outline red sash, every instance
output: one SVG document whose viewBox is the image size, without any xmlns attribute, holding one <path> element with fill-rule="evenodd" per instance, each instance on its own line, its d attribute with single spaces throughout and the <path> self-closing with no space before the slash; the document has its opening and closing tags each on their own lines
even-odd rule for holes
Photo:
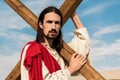
<svg viewBox="0 0 120 80">
<path fill-rule="evenodd" d="M 30 44 L 29 48 L 27 49 L 25 59 L 23 65 L 24 63 L 24 65 L 27 69 L 29 73 L 29 80 L 44 80 L 42 74 L 42 61 L 43 61 L 45 65 L 51 74 L 54 72 L 56 72 L 56 71 L 61 69 L 59 64 L 57 62 L 53 57 L 43 45 L 38 43 L 34 41 L 35 42 L 31 42 L 27 43 Z"/>
</svg>

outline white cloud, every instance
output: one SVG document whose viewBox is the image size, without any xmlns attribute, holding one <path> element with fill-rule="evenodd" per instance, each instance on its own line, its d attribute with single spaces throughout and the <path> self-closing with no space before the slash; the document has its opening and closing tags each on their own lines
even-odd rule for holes
<svg viewBox="0 0 120 80">
<path fill-rule="evenodd" d="M 104 71 L 113 70 L 117 70 L 118 69 L 119 71 L 120 67 L 118 66 L 111 67 L 109 66 L 100 66 L 99 69 L 100 72 Z"/>
<path fill-rule="evenodd" d="M 101 46 L 102 44 L 102 46 L 106 44 L 104 43 L 106 42 L 94 39 L 91 39 L 92 44 L 91 42 L 92 46 L 92 47 Z"/>
<path fill-rule="evenodd" d="M 113 33 L 120 32 L 120 24 L 116 25 L 112 25 L 108 26 L 102 26 L 102 28 L 98 31 L 95 33 L 94 33 L 93 37 L 96 38 L 100 37 L 105 34 Z"/>
<path fill-rule="evenodd" d="M 21 56 L 17 53 L 19 52 L 16 52 L 12 55 L 8 56 L 4 55 L 0 55 L 0 62 L 1 60 L 0 69 L 0 78 L 1 80 L 5 80 L 5 79 L 14 67 L 17 63 L 20 58 L 19 56 Z"/>
<path fill-rule="evenodd" d="M 27 0 L 25 1 L 21 1 L 31 10 L 38 16 L 42 10 L 48 6 L 56 6 L 58 9 L 61 5 L 61 3 L 62 5 L 65 0 L 58 0 L 60 1 L 56 0 L 37 0 L 31 1 Z M 29 2 L 29 3 L 28 4 L 28 2 Z"/>
<path fill-rule="evenodd" d="M 35 40 L 35 36 L 27 34 L 22 33 L 18 31 L 11 32 L 7 31 L 1 31 L 0 33 L 0 37 L 3 38 L 7 39 L 8 40 L 9 40 L 7 43 L 11 43 L 11 41 L 15 43 L 16 43 L 16 47 L 20 47 L 23 46 L 24 43 L 28 41 Z M 6 42 L 4 45 L 7 45 Z M 8 46 L 8 47 L 9 47 L 10 46 Z"/>
<path fill-rule="evenodd" d="M 0 29 L 1 31 L 9 29 L 16 29 L 20 30 L 26 27 L 27 26 L 29 25 L 20 17 L 20 16 L 16 14 L 17 13 L 10 10 L 9 9 L 10 8 L 6 8 L 6 9 L 2 11 L 0 17 L 1 17 L 0 22 L 0 27 L 1 25 Z M 10 11 L 10 14 L 9 12 Z"/>
<path fill-rule="evenodd" d="M 96 70 L 101 71 L 115 69 L 120 69 L 120 64 L 114 62 L 119 62 L 120 60 L 117 56 L 117 59 L 115 56 L 117 55 L 118 56 L 119 55 L 120 57 L 120 47 L 119 49 L 120 45 L 120 39 L 119 39 L 115 41 L 110 44 L 106 44 L 104 41 L 96 40 L 92 39 L 94 40 L 91 40 L 92 44 L 91 42 L 92 47 L 91 48 L 91 53 L 90 51 L 91 55 L 91 59 L 93 63 L 93 66 Z"/>
<path fill-rule="evenodd" d="M 14 67 L 17 63 L 20 58 L 20 54 L 22 50 L 22 48 L 25 44 L 27 42 L 31 40 L 34 40 L 35 38 L 34 36 L 22 33 L 18 31 L 10 32 L 12 31 L 6 31 L 8 30 L 6 27 L 6 30 L 0 30 L 0 37 L 4 39 L 7 39 L 7 42 L 2 42 L 3 46 L 2 44 L 0 47 L 2 50 L 0 52 L 0 60 L 2 64 L 0 64 L 0 76 L 1 80 L 4 80 Z M 17 47 L 17 51 L 16 49 Z"/>
<path fill-rule="evenodd" d="M 81 15 L 82 16 L 88 16 L 86 15 L 101 13 L 99 12 L 103 11 L 108 7 L 117 3 L 113 2 L 107 2 L 109 3 L 105 3 L 97 5 L 94 6 L 85 10 Z"/>
<path fill-rule="evenodd" d="M 92 58 L 95 59 L 99 59 L 101 55 L 102 56 L 103 56 L 115 54 L 120 54 L 120 47 L 119 49 L 120 43 L 120 39 L 119 39 L 114 42 L 110 44 L 106 44 L 105 42 L 98 40 L 92 40 L 92 46 L 93 46 L 91 50 Z M 96 43 L 99 45 L 95 46 L 93 45 L 96 45 Z"/>
<path fill-rule="evenodd" d="M 21 50 L 15 50 L 14 48 L 18 48 L 22 47 L 25 43 L 26 42 L 31 40 L 35 38 L 31 35 L 29 35 L 19 32 L 16 31 L 12 32 L 7 30 L 12 29 L 10 30 L 15 29 L 19 31 L 20 30 L 24 29 L 28 24 L 26 24 L 26 22 L 15 13 L 17 12 L 15 12 L 8 6 L 9 7 L 4 7 L 4 11 L 3 9 L 1 9 L 0 14 L 1 19 L 0 20 L 0 36 L 3 40 L 4 38 L 8 40 L 8 42 L 1 42 L 5 45 L 1 45 L 0 47 L 2 47 L 2 50 L 0 52 L 0 60 L 2 64 L 0 64 L 0 79 L 3 80 L 4 80 L 11 71 L 16 64 L 20 58 L 20 56 Z M 9 47 L 9 43 L 13 43 L 14 44 L 16 43 L 15 47 L 13 48 L 10 46 Z M 45 0 L 41 0 L 43 1 Z"/>
<path fill-rule="evenodd" d="M 47 0 L 36 0 L 34 1 L 30 0 L 32 1 L 27 0 L 26 1 L 22 1 L 24 5 L 28 7 L 33 13 L 37 14 L 37 17 L 43 8 L 44 10 L 45 5 L 47 2 Z"/>
<path fill-rule="evenodd" d="M 63 38 L 65 42 L 69 43 L 74 35 L 72 32 L 66 32 L 63 34 Z"/>
</svg>

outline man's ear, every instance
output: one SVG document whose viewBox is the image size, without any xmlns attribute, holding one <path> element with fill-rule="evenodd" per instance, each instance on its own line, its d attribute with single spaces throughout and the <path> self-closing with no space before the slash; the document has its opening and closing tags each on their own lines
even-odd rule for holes
<svg viewBox="0 0 120 80">
<path fill-rule="evenodd" d="M 42 30 L 43 28 L 43 26 L 41 22 L 39 22 L 39 25 Z"/>
</svg>

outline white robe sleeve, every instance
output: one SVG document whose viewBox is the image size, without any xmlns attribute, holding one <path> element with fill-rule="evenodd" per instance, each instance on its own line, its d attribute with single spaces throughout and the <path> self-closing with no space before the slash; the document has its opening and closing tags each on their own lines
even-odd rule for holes
<svg viewBox="0 0 120 80">
<path fill-rule="evenodd" d="M 65 69 L 59 70 L 55 72 L 54 71 L 51 75 L 45 65 L 43 64 L 45 66 L 41 67 L 45 69 L 41 69 L 43 70 L 43 74 L 44 80 L 69 80 L 70 76 L 70 71 L 69 73 L 68 69 Z"/>
<path fill-rule="evenodd" d="M 89 55 L 90 49 L 90 41 L 88 33 L 86 28 L 84 27 L 85 28 L 78 29 L 74 31 L 75 36 L 74 37 L 70 43 L 67 44 L 73 49 L 73 50 L 79 54 L 81 54 L 87 58 L 90 64 L 91 61 L 89 57 L 90 57 L 90 53 Z M 80 73 L 77 73 L 73 74 L 70 78 L 70 80 L 86 80 Z"/>
<path fill-rule="evenodd" d="M 74 31 L 75 36 L 74 37 L 70 43 L 68 43 L 70 47 L 74 50 L 76 51 L 74 52 L 76 52 L 83 55 L 83 56 L 87 56 L 90 50 L 90 41 L 88 33 L 86 29 L 87 28 L 80 28 L 82 29 L 78 29 Z"/>
<path fill-rule="evenodd" d="M 20 68 L 21 72 L 21 80 L 29 80 L 28 72 L 25 66 L 23 65 L 25 56 L 26 54 L 26 50 L 28 49 L 29 45 L 26 45 L 24 48 L 22 55 L 21 64 L 21 70 Z"/>
</svg>

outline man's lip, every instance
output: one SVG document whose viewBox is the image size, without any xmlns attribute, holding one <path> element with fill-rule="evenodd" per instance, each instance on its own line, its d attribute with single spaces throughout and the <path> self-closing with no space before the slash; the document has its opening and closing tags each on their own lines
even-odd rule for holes
<svg viewBox="0 0 120 80">
<path fill-rule="evenodd" d="M 56 33 L 58 32 L 52 31 L 49 33 Z"/>
<path fill-rule="evenodd" d="M 56 34 L 56 32 L 49 32 L 52 34 Z"/>
</svg>

